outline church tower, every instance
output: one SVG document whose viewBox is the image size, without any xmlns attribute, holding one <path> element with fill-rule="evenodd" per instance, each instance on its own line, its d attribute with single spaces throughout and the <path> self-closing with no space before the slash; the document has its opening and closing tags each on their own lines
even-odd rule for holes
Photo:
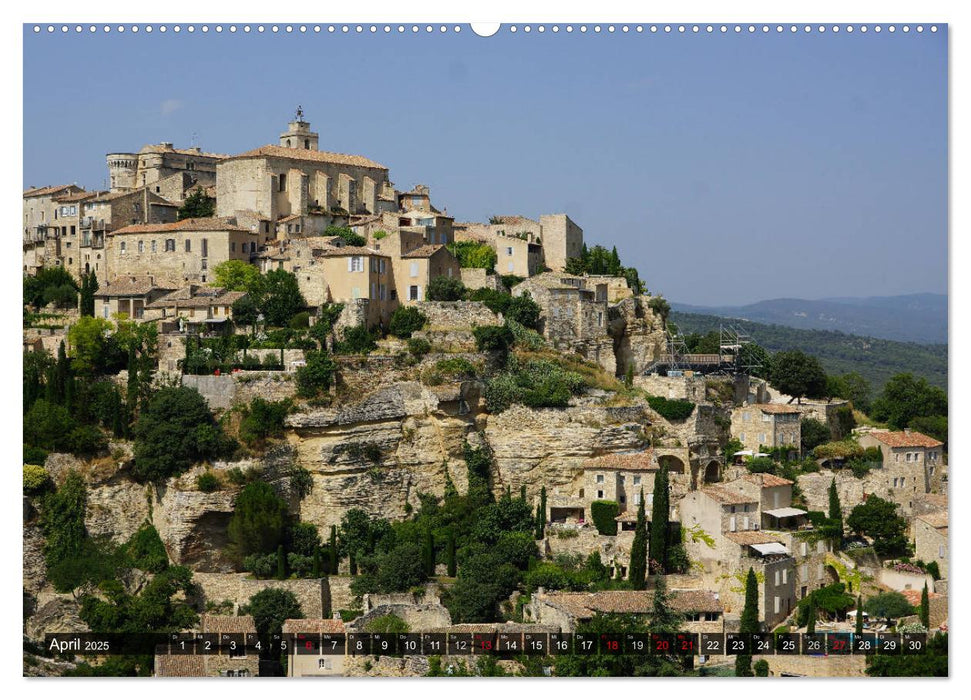
<svg viewBox="0 0 971 700">
<path fill-rule="evenodd" d="M 317 151 L 319 136 L 316 132 L 310 132 L 310 123 L 304 120 L 302 107 L 298 106 L 294 119 L 288 125 L 288 131 L 280 135 L 280 146 L 288 148 L 312 150 Z"/>
</svg>

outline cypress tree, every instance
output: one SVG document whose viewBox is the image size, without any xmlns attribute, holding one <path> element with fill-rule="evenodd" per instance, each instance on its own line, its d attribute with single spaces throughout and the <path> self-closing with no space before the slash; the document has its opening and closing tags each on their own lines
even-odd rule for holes
<svg viewBox="0 0 971 700">
<path fill-rule="evenodd" d="M 456 577 L 456 542 L 454 533 L 450 532 L 447 544 L 446 553 L 446 559 L 447 575 L 450 577 Z"/>
<path fill-rule="evenodd" d="M 655 476 L 653 497 L 652 518 L 650 523 L 649 554 L 650 572 L 656 574 L 664 574 L 667 568 L 668 528 L 669 506 L 669 488 L 667 466 L 663 464 Z"/>
<path fill-rule="evenodd" d="M 314 552 L 313 558 L 312 573 L 312 578 L 316 579 L 321 577 L 321 551 L 319 547 L 317 547 Z"/>
<path fill-rule="evenodd" d="M 68 411 L 73 413 L 75 401 L 75 382 L 73 377 L 69 376 L 65 380 L 63 405 Z"/>
<path fill-rule="evenodd" d="M 425 571 L 428 576 L 434 576 L 435 572 L 435 561 L 434 538 L 430 530 L 426 532 L 423 542 L 422 555 Z"/>
<path fill-rule="evenodd" d="M 810 599 L 806 630 L 807 634 L 815 633 L 816 612 L 815 605 L 815 598 Z"/>
<path fill-rule="evenodd" d="M 547 522 L 547 491 L 545 485 L 541 489 L 541 496 L 540 500 L 541 510 L 541 526 L 544 533 Z"/>
<path fill-rule="evenodd" d="M 56 388 L 55 367 L 48 366 L 45 372 L 44 399 L 49 403 L 54 404 L 58 403 L 56 396 L 55 386 Z"/>
<path fill-rule="evenodd" d="M 356 576 L 358 572 L 356 557 L 353 551 L 349 553 L 349 572 L 351 576 Z"/>
<path fill-rule="evenodd" d="M 537 504 L 534 520 L 534 539 L 537 540 L 543 539 L 544 534 L 544 530 L 542 522 L 542 515 L 541 504 Z"/>
<path fill-rule="evenodd" d="M 837 535 L 837 541 L 834 543 L 838 549 L 842 545 L 843 525 L 843 514 L 834 476 L 831 482 L 828 493 L 829 497 L 829 509 L 828 518 L 833 522 Z"/>
<path fill-rule="evenodd" d="M 759 632 L 758 582 L 753 569 L 750 567 L 746 578 L 745 593 L 745 601 L 740 620 L 740 634 L 749 635 Z M 736 658 L 735 676 L 753 676 L 752 663 L 752 656 L 749 648 L 746 654 L 739 654 Z"/>
<path fill-rule="evenodd" d="M 286 558 L 283 546 L 279 545 L 277 549 L 277 570 L 276 575 L 277 579 L 282 580 L 286 579 Z"/>
<path fill-rule="evenodd" d="M 332 525 L 329 542 L 329 573 L 335 576 L 338 572 L 339 563 L 338 559 L 337 536 L 336 525 Z"/>
<path fill-rule="evenodd" d="M 112 392 L 111 405 L 111 428 L 115 438 L 122 438 L 125 434 L 125 428 L 123 420 L 123 414 L 120 391 L 115 387 Z"/>
<path fill-rule="evenodd" d="M 631 551 L 629 575 L 629 581 L 635 590 L 644 590 L 647 570 L 647 558 L 648 540 L 643 488 L 640 493 L 640 499 L 638 507 L 636 528 Z"/>
<path fill-rule="evenodd" d="M 526 500 L 526 488 L 525 484 L 522 484 L 520 488 L 520 498 L 524 503 Z"/>
<path fill-rule="evenodd" d="M 929 608 L 929 594 L 926 580 L 923 589 L 919 609 L 919 620 L 926 630 L 930 631 Z"/>
<path fill-rule="evenodd" d="M 57 403 L 62 404 L 65 396 L 66 386 L 69 376 L 69 368 L 64 341 L 59 344 L 54 376 L 54 398 Z"/>
<path fill-rule="evenodd" d="M 863 611 L 862 596 L 858 596 L 856 616 L 855 625 L 855 635 L 863 635 Z"/>
</svg>

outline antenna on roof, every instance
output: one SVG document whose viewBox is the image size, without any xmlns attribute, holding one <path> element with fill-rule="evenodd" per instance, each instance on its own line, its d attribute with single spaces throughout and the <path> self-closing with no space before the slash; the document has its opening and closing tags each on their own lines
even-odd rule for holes
<svg viewBox="0 0 971 700">
<path fill-rule="evenodd" d="M 295 117 L 296 121 L 303 121 L 303 113 L 302 106 L 300 105 L 299 104 L 296 110 Z"/>
</svg>

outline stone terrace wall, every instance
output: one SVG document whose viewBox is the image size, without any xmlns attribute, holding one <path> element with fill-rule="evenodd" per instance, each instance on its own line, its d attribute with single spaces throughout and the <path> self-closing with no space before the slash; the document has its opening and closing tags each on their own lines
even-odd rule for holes
<svg viewBox="0 0 971 700">
<path fill-rule="evenodd" d="M 203 573 L 195 572 L 193 579 L 200 589 L 205 603 L 210 601 L 217 604 L 227 600 L 239 606 L 247 604 L 252 596 L 265 589 L 276 588 L 292 592 L 297 599 L 305 617 L 310 618 L 329 617 L 331 605 L 330 587 L 328 579 L 258 580 L 247 578 L 247 574 L 235 574 Z"/>
<path fill-rule="evenodd" d="M 461 279 L 466 288 L 474 290 L 475 289 L 486 288 L 498 291 L 502 291 L 502 283 L 497 274 L 487 274 L 486 270 L 482 268 L 461 268 Z"/>
<path fill-rule="evenodd" d="M 183 386 L 194 388 L 205 398 L 212 409 L 228 409 L 237 403 L 247 404 L 254 398 L 259 397 L 269 401 L 276 401 L 295 396 L 296 388 L 290 373 L 273 371 L 239 371 L 231 374 L 219 375 L 183 375 L 182 380 Z"/>
<path fill-rule="evenodd" d="M 500 318 L 481 302 L 447 302 L 425 301 L 415 305 L 428 319 L 427 327 L 433 330 L 447 329 L 452 330 L 467 329 L 479 326 L 498 325 L 502 322 Z"/>
</svg>

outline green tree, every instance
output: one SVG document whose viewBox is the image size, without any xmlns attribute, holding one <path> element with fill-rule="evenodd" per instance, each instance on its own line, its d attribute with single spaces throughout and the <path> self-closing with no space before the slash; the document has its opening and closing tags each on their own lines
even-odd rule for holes
<svg viewBox="0 0 971 700">
<path fill-rule="evenodd" d="M 754 675 L 757 677 L 768 677 L 769 673 L 769 664 L 765 659 L 761 659 L 754 663 Z"/>
<path fill-rule="evenodd" d="M 447 576 L 455 578 L 457 570 L 456 549 L 456 540 L 454 532 L 450 531 L 447 543 L 446 552 L 446 562 Z"/>
<path fill-rule="evenodd" d="M 93 317 L 82 317 L 68 328 L 67 339 L 71 349 L 72 367 L 78 374 L 89 375 L 102 371 L 105 367 L 109 345 L 109 336 L 114 330 L 113 324 L 106 319 Z"/>
<path fill-rule="evenodd" d="M 139 481 L 157 481 L 185 471 L 196 462 L 228 453 L 232 446 L 211 414 L 205 400 L 195 389 L 184 387 L 166 387 L 156 392 L 139 416 L 134 429 L 134 463 L 131 474 Z"/>
<path fill-rule="evenodd" d="M 184 200 L 183 204 L 179 209 L 177 215 L 178 220 L 194 218 L 207 218 L 215 216 L 216 199 L 207 195 L 201 187 L 196 189 Z"/>
<path fill-rule="evenodd" d="M 258 304 L 268 325 L 275 327 L 286 327 L 292 317 L 307 305 L 301 293 L 296 276 L 291 272 L 280 269 L 275 269 L 265 273 L 263 285 L 263 294 Z"/>
<path fill-rule="evenodd" d="M 847 525 L 853 532 L 865 535 L 873 540 L 874 549 L 879 556 L 888 557 L 905 555 L 909 547 L 905 535 L 907 521 L 897 514 L 897 505 L 891 502 L 870 494 L 865 502 L 854 507 L 847 520 Z"/>
<path fill-rule="evenodd" d="M 81 286 L 79 306 L 81 316 L 93 317 L 95 312 L 95 303 L 94 298 L 100 287 L 97 278 L 96 273 L 92 272 L 81 275 Z"/>
<path fill-rule="evenodd" d="M 655 475 L 652 511 L 650 526 L 649 568 L 651 573 L 662 574 L 666 572 L 668 556 L 668 535 L 669 501 L 670 497 L 668 471 L 666 465 L 662 465 L 660 469 Z"/>
<path fill-rule="evenodd" d="M 67 409 L 43 399 L 38 399 L 24 417 L 23 437 L 25 444 L 51 451 L 67 450 L 71 447 L 70 435 L 76 427 L 76 422 Z"/>
<path fill-rule="evenodd" d="M 239 612 L 252 615 L 258 634 L 262 635 L 281 634 L 284 621 L 288 619 L 302 619 L 304 615 L 298 601 L 292 592 L 277 588 L 266 588 L 253 595 L 245 607 Z"/>
<path fill-rule="evenodd" d="M 829 507 L 828 518 L 833 524 L 835 535 L 835 543 L 836 549 L 840 548 L 842 544 L 843 526 L 843 514 L 836 483 L 834 476 L 828 490 Z"/>
<path fill-rule="evenodd" d="M 254 298 L 248 294 L 245 296 L 241 297 L 234 302 L 232 306 L 232 318 L 234 323 L 240 326 L 251 326 L 257 323 L 260 311 Z"/>
<path fill-rule="evenodd" d="M 233 552 L 240 560 L 249 554 L 268 554 L 274 552 L 283 542 L 289 520 L 289 514 L 286 502 L 278 496 L 271 486 L 265 482 L 257 481 L 246 485 L 237 496 L 234 506 L 234 510 L 227 526 L 227 534 Z"/>
<path fill-rule="evenodd" d="M 490 272 L 494 271 L 497 258 L 496 252 L 489 244 L 472 241 L 457 241 L 447 246 L 448 250 L 455 256 L 461 268 L 480 268 Z"/>
<path fill-rule="evenodd" d="M 863 605 L 862 596 L 858 596 L 856 609 L 855 626 L 855 635 L 862 635 L 864 631 L 863 626 L 864 619 L 863 612 Z"/>
<path fill-rule="evenodd" d="M 740 621 L 740 632 L 744 635 L 749 635 L 759 632 L 758 582 L 753 569 L 750 567 L 746 576 L 745 599 Z M 752 676 L 752 656 L 750 651 L 745 654 L 740 654 L 736 657 L 735 676 Z"/>
<path fill-rule="evenodd" d="M 390 333 L 400 338 L 410 338 L 413 333 L 421 329 L 427 321 L 427 318 L 417 307 L 411 306 L 399 306 L 393 313 L 390 319 L 388 329 Z"/>
<path fill-rule="evenodd" d="M 826 392 L 826 374 L 819 362 L 816 358 L 799 350 L 791 350 L 777 353 L 772 358 L 769 376 L 770 383 L 782 392 L 788 394 L 798 400 L 804 397 L 813 398 L 822 398 Z"/>
<path fill-rule="evenodd" d="M 808 605 L 808 611 L 806 623 L 806 633 L 811 634 L 815 633 L 816 613 L 816 605 L 815 598 L 811 598 Z"/>
<path fill-rule="evenodd" d="M 45 536 L 44 557 L 49 571 L 58 562 L 76 558 L 81 554 L 87 535 L 84 519 L 86 511 L 87 495 L 85 482 L 78 472 L 71 470 L 57 491 L 45 497 L 41 511 L 41 525 Z M 55 588 L 62 591 L 69 590 L 75 587 L 76 581 L 71 580 L 65 581 L 52 578 Z"/>
<path fill-rule="evenodd" d="M 832 437 L 830 429 L 826 424 L 814 418 L 802 418 L 800 427 L 802 451 L 805 453 L 809 452 L 818 446 L 831 441 Z"/>
<path fill-rule="evenodd" d="M 948 634 L 936 634 L 928 637 L 924 652 L 916 655 L 867 655 L 867 675 L 873 677 L 945 677 L 949 675 L 948 658 Z"/>
<path fill-rule="evenodd" d="M 504 314 L 505 320 L 516 322 L 527 328 L 536 330 L 539 326 L 540 314 L 540 306 L 534 301 L 529 293 L 526 292 L 517 296 L 513 296 L 509 302 Z"/>
<path fill-rule="evenodd" d="M 346 246 L 357 247 L 361 247 L 367 245 L 367 240 L 362 236 L 354 232 L 351 228 L 331 225 L 326 228 L 324 232 L 324 237 L 339 237 Z"/>
<path fill-rule="evenodd" d="M 60 308 L 69 308 L 77 304 L 77 283 L 68 271 L 61 267 L 44 268 L 38 270 L 36 275 L 23 277 L 23 301 L 37 308 L 52 304 Z"/>
<path fill-rule="evenodd" d="M 440 275 L 430 279 L 426 292 L 426 296 L 429 301 L 458 301 L 464 298 L 466 290 L 465 286 L 459 278 Z"/>
<path fill-rule="evenodd" d="M 640 492 L 637 514 L 637 519 L 634 538 L 631 547 L 631 551 L 629 571 L 629 581 L 634 588 L 639 590 L 644 588 L 647 571 L 648 539 L 643 487 Z"/>
<path fill-rule="evenodd" d="M 930 630 L 929 594 L 926 580 L 921 595 L 919 610 L 919 618 L 921 623 L 925 629 Z"/>
<path fill-rule="evenodd" d="M 434 537 L 432 531 L 427 531 L 423 540 L 423 544 L 421 552 L 421 560 L 423 564 L 425 572 L 427 576 L 433 576 L 435 572 L 435 554 Z"/>
<path fill-rule="evenodd" d="M 298 368 L 295 374 L 295 380 L 297 387 L 297 395 L 303 398 L 312 398 L 329 389 L 337 368 L 336 364 L 325 350 L 308 351 L 305 356 L 305 365 Z"/>
<path fill-rule="evenodd" d="M 914 614 L 914 608 L 903 594 L 895 591 L 889 591 L 872 596 L 866 600 L 866 612 L 872 616 L 884 619 L 890 625 L 893 620 Z"/>
<path fill-rule="evenodd" d="M 900 430 L 909 427 L 912 420 L 919 417 L 938 416 L 946 416 L 948 412 L 948 401 L 946 393 L 940 388 L 932 386 L 922 377 L 918 378 L 908 372 L 894 375 L 886 384 L 880 396 L 872 402 L 871 414 L 876 420 L 888 423 L 891 429 Z"/>
<path fill-rule="evenodd" d="M 226 288 L 231 291 L 244 292 L 258 299 L 263 292 L 264 280 L 257 267 L 241 260 L 230 259 L 220 263 L 212 269 L 213 279 L 210 286 Z"/>
</svg>

